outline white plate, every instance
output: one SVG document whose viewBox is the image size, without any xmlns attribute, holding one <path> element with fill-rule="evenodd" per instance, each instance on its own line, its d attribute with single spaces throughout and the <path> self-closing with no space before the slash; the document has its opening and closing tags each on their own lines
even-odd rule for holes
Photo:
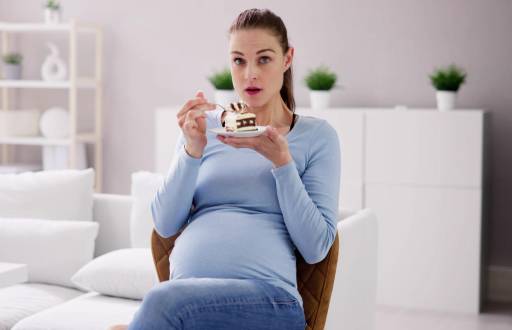
<svg viewBox="0 0 512 330">
<path fill-rule="evenodd" d="M 266 126 L 256 126 L 256 130 L 250 131 L 230 132 L 226 131 L 224 127 L 216 128 L 209 129 L 209 131 L 219 135 L 225 136 L 238 137 L 251 137 L 258 136 L 262 134 L 266 131 Z"/>
</svg>

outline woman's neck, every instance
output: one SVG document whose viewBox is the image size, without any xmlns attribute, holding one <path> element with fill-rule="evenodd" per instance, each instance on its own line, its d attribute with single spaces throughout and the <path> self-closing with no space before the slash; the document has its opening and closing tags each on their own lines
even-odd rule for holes
<svg viewBox="0 0 512 330">
<path fill-rule="evenodd" d="M 284 127 L 288 127 L 290 124 L 292 116 L 292 112 L 288 109 L 285 103 L 279 94 L 273 98 L 266 104 L 260 107 L 251 107 L 250 111 L 256 114 L 256 124 L 259 126 L 265 126 L 269 125 L 277 128 Z"/>
</svg>

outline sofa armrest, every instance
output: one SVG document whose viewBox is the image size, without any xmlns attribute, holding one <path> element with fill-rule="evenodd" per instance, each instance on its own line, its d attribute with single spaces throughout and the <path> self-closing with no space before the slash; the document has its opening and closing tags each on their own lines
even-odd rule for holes
<svg viewBox="0 0 512 330">
<path fill-rule="evenodd" d="M 340 248 L 336 276 L 327 320 L 326 329 L 338 329 L 341 324 L 345 329 L 361 330 L 375 329 L 375 311 L 377 280 L 377 249 L 378 227 L 376 216 L 371 210 L 365 209 L 357 212 L 342 212 L 347 217 L 342 217 L 337 226 L 340 237 Z"/>
<path fill-rule="evenodd" d="M 130 239 L 130 217 L 132 202 L 132 197 L 129 195 L 101 194 L 95 193 L 93 201 L 93 219 L 100 224 L 100 227 L 95 247 L 95 257 L 117 249 L 128 248 L 131 246 Z"/>
</svg>

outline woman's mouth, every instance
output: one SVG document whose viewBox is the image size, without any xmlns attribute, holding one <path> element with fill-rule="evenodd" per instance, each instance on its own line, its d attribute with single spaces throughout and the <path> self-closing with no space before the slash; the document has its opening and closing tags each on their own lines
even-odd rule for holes
<svg viewBox="0 0 512 330">
<path fill-rule="evenodd" d="M 247 94 L 252 96 L 258 94 L 262 89 L 255 87 L 248 87 L 250 88 L 246 88 L 245 91 Z"/>
</svg>

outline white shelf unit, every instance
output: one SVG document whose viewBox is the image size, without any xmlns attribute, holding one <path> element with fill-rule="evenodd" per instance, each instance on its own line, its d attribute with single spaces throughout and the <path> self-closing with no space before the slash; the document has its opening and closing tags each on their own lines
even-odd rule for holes
<svg viewBox="0 0 512 330">
<path fill-rule="evenodd" d="M 0 137 L 2 164 L 9 163 L 8 145 L 62 146 L 69 146 L 69 168 L 77 168 L 77 143 L 86 143 L 94 146 L 94 166 L 96 174 L 95 191 L 101 193 L 102 185 L 102 68 L 103 34 L 100 27 L 90 24 L 80 23 L 72 19 L 68 22 L 57 24 L 31 23 L 10 23 L 0 22 L 1 46 L 1 52 L 5 55 L 9 50 L 9 40 L 11 34 L 26 33 L 44 33 L 53 32 L 64 33 L 68 35 L 69 56 L 68 61 L 68 80 L 60 81 L 26 80 L 0 80 L 1 98 L 1 110 L 6 112 L 9 108 L 9 89 L 63 89 L 67 91 L 68 97 L 68 110 L 70 114 L 70 137 L 63 139 L 54 139 L 42 137 Z M 90 77 L 78 77 L 77 72 L 77 50 L 78 36 L 82 34 L 92 34 L 95 39 L 95 52 L 94 75 Z M 79 89 L 89 89 L 94 91 L 94 132 L 78 132 L 77 123 L 78 106 L 77 101 L 77 94 Z"/>
</svg>

